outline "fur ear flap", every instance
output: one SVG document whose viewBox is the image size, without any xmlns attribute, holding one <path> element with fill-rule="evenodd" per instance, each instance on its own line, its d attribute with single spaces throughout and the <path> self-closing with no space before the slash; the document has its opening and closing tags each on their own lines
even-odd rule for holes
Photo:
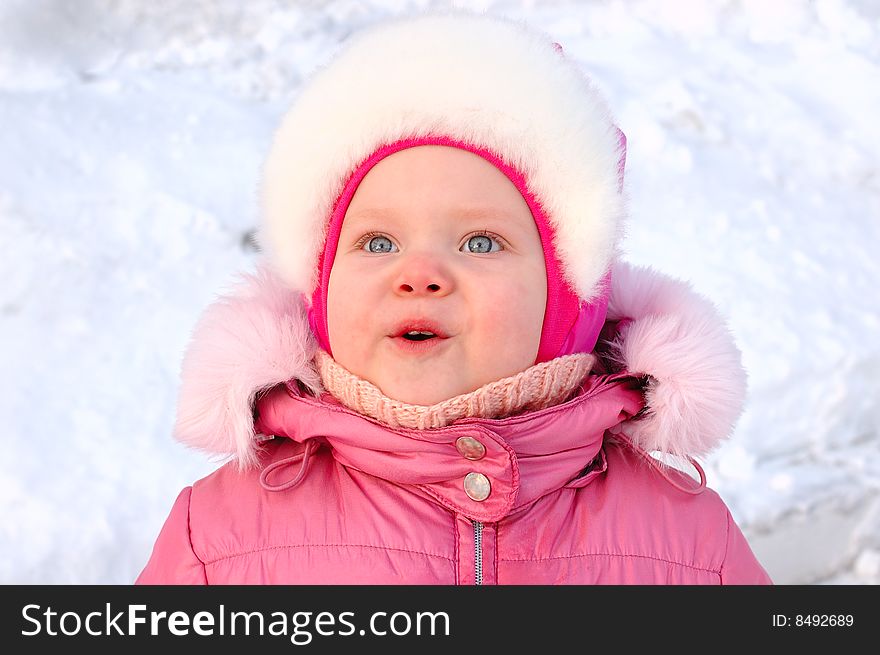
<svg viewBox="0 0 880 655">
<path fill-rule="evenodd" d="M 235 456 L 242 468 L 255 464 L 257 443 L 253 425 L 253 406 L 256 395 L 293 377 L 314 393 L 321 389 L 320 379 L 311 362 L 317 347 L 309 328 L 307 316 L 301 294 L 290 289 L 267 266 L 262 266 L 253 274 L 244 274 L 240 283 L 208 307 L 197 324 L 184 357 L 174 433 L 176 438 L 185 444 L 212 452 Z"/>
<path fill-rule="evenodd" d="M 623 424 L 623 429 L 640 448 L 681 457 L 706 455 L 731 434 L 743 410 L 747 389 L 747 376 L 741 362 L 741 354 L 718 311 L 709 300 L 693 291 L 688 283 L 670 278 L 651 269 L 617 263 L 612 270 L 612 289 L 609 302 L 608 321 L 621 321 L 619 334 L 608 344 L 610 358 L 632 374 L 648 376 L 645 411 L 638 417 Z"/>
</svg>

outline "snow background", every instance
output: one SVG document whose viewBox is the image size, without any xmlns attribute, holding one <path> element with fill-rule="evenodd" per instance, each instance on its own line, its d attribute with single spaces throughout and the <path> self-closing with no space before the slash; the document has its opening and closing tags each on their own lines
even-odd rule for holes
<svg viewBox="0 0 880 655">
<path fill-rule="evenodd" d="M 334 1 L 140 2 L 136 0 L 0 0 L 0 343 L 0 410 L 4 455 L 0 463 L 0 583 L 129 584 L 141 570 L 178 491 L 219 464 L 171 439 L 181 356 L 198 316 L 256 257 L 247 237 L 259 219 L 256 186 L 272 132 L 306 77 L 352 30 L 415 8 L 450 6 L 445 2 Z M 869 1 L 536 2 L 500 0 L 465 4 L 472 8 L 523 19 L 551 35 L 597 81 L 629 141 L 627 176 L 632 205 L 625 258 L 689 281 L 727 316 L 748 370 L 751 393 L 734 437 L 703 462 L 710 485 L 724 498 L 762 563 L 778 584 L 877 584 L 880 580 L 880 274 L 880 6 Z"/>
</svg>

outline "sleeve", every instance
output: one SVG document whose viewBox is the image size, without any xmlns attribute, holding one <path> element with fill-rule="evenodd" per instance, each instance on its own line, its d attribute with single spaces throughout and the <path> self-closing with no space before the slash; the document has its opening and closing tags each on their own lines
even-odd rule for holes
<svg viewBox="0 0 880 655">
<path fill-rule="evenodd" d="M 721 569 L 721 585 L 773 585 L 772 581 L 753 553 L 745 537 L 728 510 L 727 513 L 728 529 L 726 553 Z"/>
<path fill-rule="evenodd" d="M 190 537 L 190 502 L 192 487 L 186 487 L 178 496 L 165 522 L 155 543 L 150 559 L 136 580 L 135 585 L 206 585 L 207 581 L 204 564 L 195 554 Z"/>
</svg>

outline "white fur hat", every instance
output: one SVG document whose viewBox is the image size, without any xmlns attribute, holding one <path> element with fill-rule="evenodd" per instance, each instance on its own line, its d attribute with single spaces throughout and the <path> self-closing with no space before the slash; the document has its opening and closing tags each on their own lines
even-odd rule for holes
<svg viewBox="0 0 880 655">
<path fill-rule="evenodd" d="M 403 17 L 384 22 L 353 35 L 329 62 L 315 72 L 281 122 L 265 165 L 262 192 L 264 219 L 257 239 L 285 283 L 309 297 L 318 284 L 318 264 L 327 234 L 328 220 L 349 177 L 370 155 L 387 144 L 438 134 L 489 150 L 524 176 L 550 225 L 564 280 L 584 303 L 601 295 L 603 279 L 615 257 L 623 228 L 624 205 L 621 184 L 625 142 L 593 84 L 548 36 L 511 19 L 457 11 Z"/>
</svg>

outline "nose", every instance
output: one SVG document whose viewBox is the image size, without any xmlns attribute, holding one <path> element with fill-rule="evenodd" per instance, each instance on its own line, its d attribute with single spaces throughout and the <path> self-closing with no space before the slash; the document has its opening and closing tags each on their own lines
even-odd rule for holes
<svg viewBox="0 0 880 655">
<path fill-rule="evenodd" d="M 436 257 L 424 255 L 412 255 L 402 262 L 394 282 L 395 293 L 402 296 L 425 296 L 442 297 L 448 295 L 453 289 L 453 282 L 452 277 L 446 268 Z"/>
</svg>

